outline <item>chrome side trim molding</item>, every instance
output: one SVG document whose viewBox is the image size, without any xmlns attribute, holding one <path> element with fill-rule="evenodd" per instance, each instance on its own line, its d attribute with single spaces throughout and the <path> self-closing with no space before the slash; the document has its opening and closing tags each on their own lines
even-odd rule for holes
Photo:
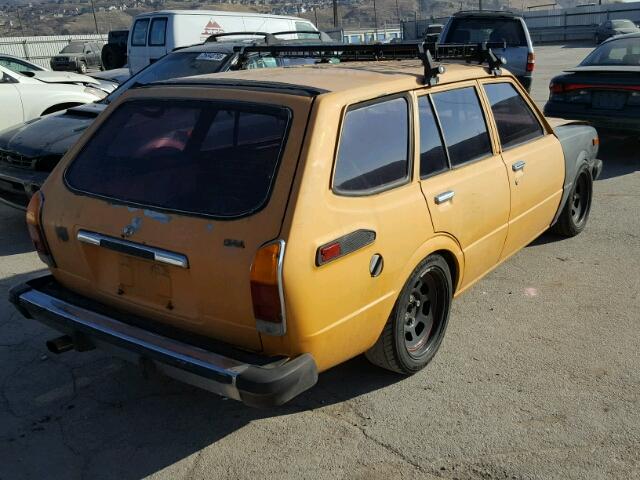
<svg viewBox="0 0 640 480">
<path fill-rule="evenodd" d="M 91 245 L 98 246 L 131 255 L 183 268 L 189 268 L 188 258 L 182 254 L 129 241 L 84 230 L 79 230 L 77 234 L 77 241 Z"/>
</svg>

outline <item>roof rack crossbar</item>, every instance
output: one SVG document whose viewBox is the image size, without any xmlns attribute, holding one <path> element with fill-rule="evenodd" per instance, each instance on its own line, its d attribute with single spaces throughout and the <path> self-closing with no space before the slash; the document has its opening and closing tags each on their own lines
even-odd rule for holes
<svg viewBox="0 0 640 480">
<path fill-rule="evenodd" d="M 266 41 L 267 40 L 274 35 L 266 32 L 254 32 L 240 31 L 238 32 L 224 32 L 211 35 L 206 39 L 204 43 L 217 42 L 219 38 L 233 36 L 259 37 L 263 37 Z"/>
<path fill-rule="evenodd" d="M 234 47 L 234 51 L 239 53 L 241 63 L 251 54 L 268 55 L 276 57 L 299 58 L 312 58 L 321 63 L 337 58 L 342 62 L 392 60 L 420 59 L 424 67 L 424 84 L 435 85 L 438 81 L 438 75 L 444 73 L 444 67 L 435 63 L 444 60 L 461 60 L 469 62 L 487 63 L 490 70 L 494 75 L 501 75 L 500 67 L 506 63 L 505 58 L 496 56 L 492 48 L 505 48 L 505 42 L 492 42 L 461 44 L 439 44 L 432 41 L 422 43 L 366 44 L 344 44 L 330 43 L 308 44 L 271 44 L 238 46 Z"/>
</svg>

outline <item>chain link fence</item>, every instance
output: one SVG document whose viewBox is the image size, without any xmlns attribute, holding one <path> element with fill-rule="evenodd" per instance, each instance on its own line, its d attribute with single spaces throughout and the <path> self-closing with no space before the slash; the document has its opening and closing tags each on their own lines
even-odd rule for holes
<svg viewBox="0 0 640 480">
<path fill-rule="evenodd" d="M 66 46 L 73 41 L 88 41 L 107 42 L 107 36 L 94 34 L 92 35 L 71 35 L 49 36 L 16 37 L 0 38 L 0 53 L 11 55 L 25 59 L 46 68 L 50 67 L 49 60 L 56 55 Z"/>
</svg>

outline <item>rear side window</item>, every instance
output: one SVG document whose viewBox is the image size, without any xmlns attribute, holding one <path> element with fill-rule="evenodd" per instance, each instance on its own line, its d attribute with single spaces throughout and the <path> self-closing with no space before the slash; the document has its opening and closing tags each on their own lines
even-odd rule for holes
<svg viewBox="0 0 640 480">
<path fill-rule="evenodd" d="M 448 163 L 445 151 L 431 104 L 427 96 L 423 96 L 418 99 L 420 134 L 420 175 L 422 178 L 444 170 L 448 169 Z"/>
<path fill-rule="evenodd" d="M 302 32 L 315 31 L 315 29 L 310 23 L 297 21 L 295 23 L 295 31 Z M 298 39 L 319 39 L 318 35 L 314 34 L 310 34 L 298 33 L 297 35 Z"/>
<path fill-rule="evenodd" d="M 408 177 L 409 169 L 408 155 L 409 149 L 409 126 L 408 105 L 405 98 L 394 99 L 352 108 L 345 115 L 335 168 L 334 179 L 334 190 L 339 193 L 352 194 L 367 194 L 392 186 Z"/>
<path fill-rule="evenodd" d="M 289 109 L 237 102 L 136 100 L 123 103 L 105 122 L 69 167 L 65 175 L 68 186 L 77 191 L 126 203 L 173 211 L 223 218 L 232 218 L 248 215 L 262 208 L 268 200 L 284 145 L 290 117 Z"/>
<path fill-rule="evenodd" d="M 157 18 L 152 20 L 151 25 L 149 36 L 149 46 L 164 46 L 165 44 L 167 18 Z"/>
<path fill-rule="evenodd" d="M 433 94 L 433 99 L 436 111 L 441 124 L 443 134 L 450 158 L 452 167 L 474 160 L 488 156 L 492 154 L 490 139 L 482 109 L 477 95 L 473 87 L 466 87 Z"/>
<path fill-rule="evenodd" d="M 469 43 L 492 42 L 506 42 L 508 47 L 523 46 L 527 46 L 524 29 L 522 24 L 518 19 L 508 18 L 474 17 L 461 17 L 451 19 L 451 24 L 447 32 L 446 43 Z"/>
<path fill-rule="evenodd" d="M 140 19 L 135 22 L 132 35 L 132 46 L 145 46 L 146 44 L 147 31 L 149 23 L 149 19 L 148 18 L 144 19 Z"/>
<path fill-rule="evenodd" d="M 541 126 L 536 117 L 524 100 L 512 85 L 507 83 L 486 84 L 484 87 L 490 102 L 493 114 L 497 127 L 503 148 L 508 148 L 534 139 L 543 135 L 543 131 Z"/>
</svg>

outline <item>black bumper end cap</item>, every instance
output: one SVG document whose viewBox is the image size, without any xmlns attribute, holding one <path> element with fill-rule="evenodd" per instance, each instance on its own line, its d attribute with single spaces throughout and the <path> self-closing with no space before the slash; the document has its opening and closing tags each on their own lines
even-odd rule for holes
<svg viewBox="0 0 640 480">
<path fill-rule="evenodd" d="M 25 317 L 29 319 L 33 318 L 29 312 L 20 304 L 20 296 L 28 291 L 32 290 L 32 287 L 26 283 L 16 285 L 9 290 L 9 302 L 13 304 L 18 311 Z"/>
<path fill-rule="evenodd" d="M 236 386 L 244 403 L 249 406 L 261 408 L 280 406 L 317 383 L 318 373 L 316 364 L 311 354 L 305 353 L 294 358 L 281 365 L 271 368 L 267 367 L 251 366 L 242 372 L 236 379 Z"/>
</svg>

